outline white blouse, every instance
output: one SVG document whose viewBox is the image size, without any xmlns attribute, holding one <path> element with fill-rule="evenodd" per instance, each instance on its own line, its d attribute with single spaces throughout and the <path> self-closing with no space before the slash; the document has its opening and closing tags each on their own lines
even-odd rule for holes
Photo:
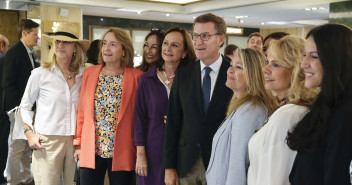
<svg viewBox="0 0 352 185">
<path fill-rule="evenodd" d="M 292 104 L 288 104 L 281 107 L 272 114 L 268 121 L 257 133 L 253 135 L 248 144 L 250 165 L 248 171 L 248 185 L 289 185 L 289 175 L 297 152 L 290 149 L 286 143 L 286 139 L 288 131 L 303 118 L 308 111 L 308 107 Z"/>
<path fill-rule="evenodd" d="M 75 135 L 76 121 L 77 111 L 84 67 L 80 68 L 78 73 L 75 78 L 76 84 L 70 89 L 60 69 L 54 65 L 51 70 L 41 67 L 33 70 L 29 79 L 23 96 L 21 101 L 20 108 L 22 119 L 27 124 L 33 129 L 33 115 L 32 106 L 36 101 L 36 112 L 34 124 L 34 130 L 38 133 L 46 135 L 59 135 L 64 136 Z"/>
</svg>

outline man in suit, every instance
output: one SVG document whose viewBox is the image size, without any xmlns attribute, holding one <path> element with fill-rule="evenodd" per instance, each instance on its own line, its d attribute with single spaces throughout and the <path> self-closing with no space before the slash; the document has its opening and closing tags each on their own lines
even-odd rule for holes
<svg viewBox="0 0 352 185">
<path fill-rule="evenodd" d="M 9 119 L 5 111 L 0 106 L 0 145 L 2 149 L 1 148 L 0 155 L 0 184 L 6 183 L 7 182 L 2 173 L 5 169 L 8 151 L 8 140 L 10 125 Z M 2 94 L 3 90 L 1 82 L 2 76 L 2 62 L 1 58 L 4 56 L 7 51 L 9 46 L 9 42 L 7 38 L 4 36 L 0 34 L 0 102 L 2 98 Z"/>
<path fill-rule="evenodd" d="M 228 104 L 232 95 L 232 91 L 225 86 L 227 75 L 227 70 L 231 64 L 220 54 L 220 49 L 224 42 L 226 31 L 226 24 L 222 18 L 210 13 L 199 16 L 195 19 L 194 24 L 192 38 L 196 54 L 199 60 L 187 66 L 179 71 L 174 80 L 169 99 L 168 115 L 165 134 L 164 143 L 163 161 L 165 169 L 165 183 L 168 185 L 183 184 L 185 185 L 206 184 L 205 172 L 210 159 L 212 140 L 217 129 L 225 117 Z"/>
<path fill-rule="evenodd" d="M 2 80 L 3 90 L 3 106 L 4 110 L 8 111 L 20 105 L 20 102 L 26 87 L 27 82 L 31 72 L 37 65 L 33 56 L 32 51 L 33 47 L 37 44 L 38 38 L 39 24 L 29 19 L 24 19 L 20 21 L 20 41 L 10 48 L 3 58 L 3 76 Z M 26 139 L 17 139 L 16 140 L 12 140 L 9 146 L 9 150 L 6 168 L 7 180 L 9 185 L 24 183 L 24 184 L 32 182 L 30 170 L 30 160 L 31 150 Z M 9 114 L 10 122 L 15 122 L 14 113 Z M 20 171 L 20 164 L 21 162 L 24 170 L 22 174 Z"/>
</svg>

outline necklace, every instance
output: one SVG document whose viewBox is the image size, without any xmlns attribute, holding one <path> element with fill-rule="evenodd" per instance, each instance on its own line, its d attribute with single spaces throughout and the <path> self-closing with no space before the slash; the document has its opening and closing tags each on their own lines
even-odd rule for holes
<svg viewBox="0 0 352 185">
<path fill-rule="evenodd" d="M 66 73 L 62 71 L 63 75 L 68 79 L 72 79 L 72 74 L 68 72 L 69 73 Z"/>
<path fill-rule="evenodd" d="M 168 77 L 164 69 L 163 72 L 163 73 L 166 78 L 166 81 L 164 83 L 168 86 L 171 82 L 169 81 L 175 77 L 175 75 L 174 75 L 170 77 Z"/>
<path fill-rule="evenodd" d="M 280 107 L 287 104 L 289 100 L 288 99 L 287 97 L 284 98 L 278 101 L 279 107 Z"/>
</svg>

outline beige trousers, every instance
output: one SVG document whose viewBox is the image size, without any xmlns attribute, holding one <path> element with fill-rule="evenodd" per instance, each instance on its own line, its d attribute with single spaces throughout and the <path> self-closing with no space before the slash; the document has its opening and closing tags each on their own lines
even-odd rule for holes
<svg viewBox="0 0 352 185">
<path fill-rule="evenodd" d="M 205 169 L 202 158 L 200 155 L 199 157 L 190 171 L 185 177 L 181 178 L 180 179 L 180 185 L 207 185 L 205 174 Z"/>
<path fill-rule="evenodd" d="M 41 135 L 40 138 L 45 149 L 41 150 L 33 150 L 32 163 L 34 180 L 36 185 L 72 185 L 73 181 L 76 164 L 74 160 L 74 156 L 73 136 L 67 136 L 45 135 Z"/>
<path fill-rule="evenodd" d="M 8 156 L 6 166 L 5 172 L 7 181 L 9 185 L 16 185 L 21 183 L 22 182 L 27 182 L 31 180 L 31 176 L 30 167 L 31 160 L 30 158 L 32 153 L 27 140 L 21 139 L 17 139 L 15 140 L 11 140 L 9 144 Z M 9 119 L 11 123 L 15 122 L 15 120 L 14 113 L 13 113 L 9 115 Z M 23 169 L 22 173 L 20 166 L 22 164 Z"/>
</svg>

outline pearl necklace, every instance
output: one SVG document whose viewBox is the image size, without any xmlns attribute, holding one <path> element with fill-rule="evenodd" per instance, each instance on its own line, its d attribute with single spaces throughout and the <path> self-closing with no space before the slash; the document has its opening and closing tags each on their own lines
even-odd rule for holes
<svg viewBox="0 0 352 185">
<path fill-rule="evenodd" d="M 164 69 L 163 72 L 163 73 L 166 78 L 166 81 L 164 83 L 168 86 L 171 82 L 169 81 L 175 77 L 175 75 L 174 75 L 170 77 L 168 77 Z"/>
</svg>

